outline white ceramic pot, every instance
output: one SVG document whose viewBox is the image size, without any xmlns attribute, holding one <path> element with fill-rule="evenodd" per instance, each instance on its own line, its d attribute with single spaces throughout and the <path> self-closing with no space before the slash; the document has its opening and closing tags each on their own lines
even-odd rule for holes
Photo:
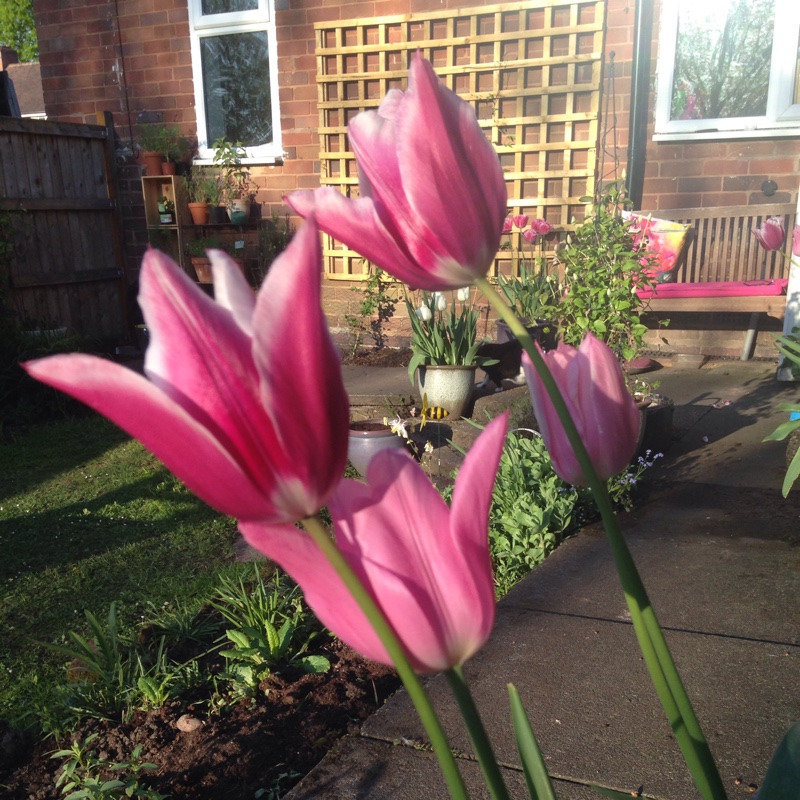
<svg viewBox="0 0 800 800">
<path fill-rule="evenodd" d="M 419 367 L 417 371 L 417 383 L 421 401 L 427 399 L 427 407 L 438 407 L 446 409 L 453 418 L 462 416 L 468 408 L 474 388 L 477 365 L 430 365 L 423 367 Z"/>
<path fill-rule="evenodd" d="M 387 448 L 403 448 L 405 441 L 402 437 L 392 432 L 389 426 L 383 423 L 383 419 L 369 419 L 352 422 L 350 426 L 348 449 L 348 458 L 352 465 L 362 476 L 366 475 L 368 464 L 377 453 Z"/>
</svg>

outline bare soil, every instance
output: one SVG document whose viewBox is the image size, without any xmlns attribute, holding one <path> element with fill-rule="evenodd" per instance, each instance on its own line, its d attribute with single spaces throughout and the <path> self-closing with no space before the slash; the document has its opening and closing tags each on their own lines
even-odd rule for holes
<svg viewBox="0 0 800 800">
<path fill-rule="evenodd" d="M 179 703 L 138 715 L 129 723 L 92 721 L 74 735 L 82 741 L 94 732 L 99 734 L 92 746 L 94 754 L 111 762 L 128 761 L 135 746 L 142 744 L 141 759 L 159 765 L 157 772 L 146 772 L 142 784 L 180 800 L 239 800 L 254 797 L 257 790 L 273 788 L 279 779 L 281 796 L 310 771 L 341 736 L 357 731 L 364 719 L 374 712 L 400 684 L 393 669 L 368 662 L 340 642 L 330 642 L 326 652 L 332 663 L 330 672 L 318 675 L 286 672 L 269 677 L 253 701 L 244 701 L 212 717 Z M 0 747 L 13 762 L 0 769 L 0 795 L 7 800 L 49 800 L 63 797 L 54 784 L 61 761 L 49 757 L 58 746 L 69 747 L 69 742 L 46 741 L 34 745 L 0 728 Z M 188 713 L 202 723 L 195 731 L 183 732 L 177 728 L 178 719 Z"/>
<path fill-rule="evenodd" d="M 343 363 L 349 365 L 383 367 L 407 367 L 412 356 L 412 352 L 410 348 L 394 348 L 385 347 L 378 349 L 361 350 L 353 356 L 346 354 L 343 358 Z"/>
</svg>

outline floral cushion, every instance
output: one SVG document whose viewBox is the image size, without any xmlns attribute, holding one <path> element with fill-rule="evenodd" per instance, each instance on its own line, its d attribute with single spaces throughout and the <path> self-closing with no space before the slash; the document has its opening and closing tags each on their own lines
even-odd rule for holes
<svg viewBox="0 0 800 800">
<path fill-rule="evenodd" d="M 640 298 L 676 298 L 709 297 L 754 296 L 777 296 L 787 294 L 788 278 L 762 280 L 717 282 L 675 283 L 659 284 L 651 289 L 637 289 Z"/>
<path fill-rule="evenodd" d="M 634 243 L 641 249 L 647 250 L 657 261 L 644 271 L 659 283 L 675 282 L 677 269 L 681 266 L 687 250 L 691 225 L 687 224 L 654 218 L 627 211 L 622 211 L 622 217 L 631 221 L 630 230 L 634 237 Z"/>
</svg>

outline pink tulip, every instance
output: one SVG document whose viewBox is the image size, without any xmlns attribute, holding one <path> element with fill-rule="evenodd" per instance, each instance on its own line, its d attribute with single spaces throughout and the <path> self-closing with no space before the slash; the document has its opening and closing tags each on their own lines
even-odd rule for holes
<svg viewBox="0 0 800 800">
<path fill-rule="evenodd" d="M 503 223 L 502 233 L 507 234 L 512 231 L 513 225 L 512 219 L 507 217 Z"/>
<path fill-rule="evenodd" d="M 362 112 L 349 124 L 349 138 L 358 163 L 360 199 L 347 199 L 334 187 L 295 192 L 285 201 L 304 218 L 314 210 L 319 227 L 389 273 L 413 287 L 429 290 L 454 289 L 470 285 L 489 270 L 497 251 L 506 213 L 506 187 L 498 156 L 478 124 L 472 107 L 440 83 L 430 64 L 417 53 L 411 63 L 407 92 L 392 90 L 386 95 L 377 111 Z"/>
<path fill-rule="evenodd" d="M 407 654 L 416 672 L 437 672 L 465 662 L 486 642 L 494 623 L 495 598 L 488 544 L 488 514 L 507 423 L 507 414 L 491 421 L 467 455 L 456 480 L 451 509 L 447 506 L 420 466 L 401 450 L 385 450 L 374 457 L 368 468 L 368 485 L 344 479 L 328 503 L 335 525 L 337 546 L 386 617 Z M 302 588 L 309 606 L 334 634 L 372 660 L 390 664 L 386 650 L 349 593 L 312 540 L 292 527 L 242 523 L 239 527 L 248 542 L 278 562 Z"/>
<path fill-rule="evenodd" d="M 146 377 L 105 359 L 81 354 L 60 355 L 24 364 L 32 377 L 70 394 L 106 416 L 144 444 L 197 495 L 221 512 L 242 519 L 276 523 L 292 522 L 318 512 L 342 476 L 346 462 L 349 407 L 335 350 L 320 307 L 320 253 L 317 228 L 311 219 L 272 266 L 257 299 L 230 257 L 212 250 L 216 303 L 197 287 L 176 264 L 159 251 L 149 250 L 144 257 L 140 280 L 140 302 L 151 337 L 145 360 Z"/>
<path fill-rule="evenodd" d="M 531 228 L 532 229 L 525 230 L 522 235 L 526 242 L 530 244 L 534 244 L 538 238 L 539 234 L 535 230 Z"/>
<path fill-rule="evenodd" d="M 591 333 L 586 335 L 578 349 L 563 343 L 543 356 L 558 386 L 596 471 L 603 480 L 618 474 L 628 465 L 635 451 L 640 427 L 640 413 L 627 389 L 619 361 L 611 349 Z M 571 485 L 587 485 L 588 481 L 580 466 L 553 405 L 529 357 L 523 352 L 523 366 L 531 394 L 535 416 L 557 474 Z"/>
<path fill-rule="evenodd" d="M 794 256 L 800 257 L 800 222 L 794 226 L 793 233 L 793 238 L 792 251 Z"/>
<path fill-rule="evenodd" d="M 513 224 L 516 228 L 521 229 L 525 228 L 528 224 L 529 218 L 527 214 L 515 215 L 512 220 Z"/>
<path fill-rule="evenodd" d="M 785 240 L 785 231 L 782 217 L 772 216 L 764 219 L 758 229 L 753 229 L 752 232 L 756 237 L 763 248 L 768 251 L 772 251 L 780 249 L 783 245 Z"/>
<path fill-rule="evenodd" d="M 552 225 L 545 220 L 537 219 L 533 219 L 531 223 L 533 230 L 538 234 L 544 236 L 550 233 L 552 229 Z"/>
</svg>

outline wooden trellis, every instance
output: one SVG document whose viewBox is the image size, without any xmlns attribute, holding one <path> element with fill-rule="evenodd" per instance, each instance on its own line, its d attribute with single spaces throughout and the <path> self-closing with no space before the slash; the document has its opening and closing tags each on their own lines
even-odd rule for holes
<svg viewBox="0 0 800 800">
<path fill-rule="evenodd" d="M 580 198 L 593 192 L 598 138 L 605 3 L 601 0 L 534 0 L 530 2 L 485 6 L 420 14 L 317 23 L 316 44 L 321 174 L 320 184 L 334 186 L 350 198 L 358 195 L 358 179 L 355 160 L 348 146 L 347 123 L 362 110 L 375 108 L 390 88 L 404 89 L 410 56 L 419 49 L 447 86 L 473 105 L 480 124 L 497 150 L 507 181 L 509 214 L 528 214 L 549 221 L 556 229 L 565 230 L 586 213 Z M 365 274 L 361 257 L 326 236 L 325 247 L 326 272 L 330 278 L 357 279 Z M 498 254 L 494 273 L 514 274 L 521 241 L 518 231 Z"/>
</svg>

